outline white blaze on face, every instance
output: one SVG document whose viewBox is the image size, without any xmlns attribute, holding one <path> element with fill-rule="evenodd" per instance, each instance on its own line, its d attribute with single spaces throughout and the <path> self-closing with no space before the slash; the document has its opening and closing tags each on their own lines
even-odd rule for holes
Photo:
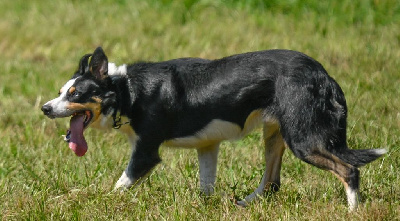
<svg viewBox="0 0 400 221">
<path fill-rule="evenodd" d="M 69 101 L 67 99 L 67 94 L 69 89 L 75 82 L 77 78 L 75 78 L 70 80 L 61 88 L 59 97 L 56 98 L 47 102 L 45 105 L 48 105 L 52 107 L 52 115 L 55 117 L 65 117 L 70 115 L 69 111 L 66 107 L 69 105 Z"/>
</svg>

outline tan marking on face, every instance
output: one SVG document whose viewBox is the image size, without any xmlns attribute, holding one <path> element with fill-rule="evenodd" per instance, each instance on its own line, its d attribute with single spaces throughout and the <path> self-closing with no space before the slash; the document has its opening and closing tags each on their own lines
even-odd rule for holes
<svg viewBox="0 0 400 221">
<path fill-rule="evenodd" d="M 352 166 L 344 162 L 340 159 L 331 153 L 328 152 L 324 150 L 319 149 L 319 151 L 315 152 L 314 155 L 306 157 L 306 159 L 310 161 L 313 164 L 318 167 L 329 171 L 336 175 L 344 185 L 347 190 L 348 188 L 348 183 L 350 179 L 349 174 L 350 176 L 350 169 Z"/>
<path fill-rule="evenodd" d="M 71 94 L 76 91 L 76 88 L 74 87 L 70 87 L 68 91 L 69 94 Z"/>
<path fill-rule="evenodd" d="M 101 103 L 102 101 L 102 99 L 98 97 L 95 96 L 91 98 L 93 100 L 97 103 Z"/>
<path fill-rule="evenodd" d="M 101 113 L 101 104 L 99 103 L 70 103 L 67 107 L 67 109 L 75 111 L 83 111 L 88 110 L 92 111 L 93 115 L 92 122 L 97 120 L 99 117 Z"/>
</svg>

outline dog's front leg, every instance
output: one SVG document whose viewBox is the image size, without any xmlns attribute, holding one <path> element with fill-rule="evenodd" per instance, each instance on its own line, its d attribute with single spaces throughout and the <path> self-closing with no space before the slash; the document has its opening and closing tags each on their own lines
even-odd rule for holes
<svg viewBox="0 0 400 221">
<path fill-rule="evenodd" d="M 146 142 L 147 139 L 139 139 L 139 137 L 134 138 L 130 140 L 132 144 L 132 154 L 128 165 L 115 185 L 115 189 L 126 189 L 131 187 L 140 183 L 146 175 L 147 176 L 154 166 L 158 164 L 161 160 L 158 153 L 159 144 L 157 144 L 153 141 Z"/>
</svg>

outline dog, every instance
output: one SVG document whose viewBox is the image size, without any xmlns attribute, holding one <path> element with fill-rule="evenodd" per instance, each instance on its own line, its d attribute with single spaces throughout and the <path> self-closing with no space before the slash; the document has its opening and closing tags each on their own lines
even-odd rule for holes
<svg viewBox="0 0 400 221">
<path fill-rule="evenodd" d="M 289 50 L 269 50 L 239 54 L 215 60 L 195 58 L 183 58 L 160 62 L 139 62 L 128 65 L 117 66 L 109 61 L 102 48 L 98 47 L 93 53 L 84 55 L 80 60 L 78 69 L 72 77 L 61 89 L 58 97 L 45 103 L 41 108 L 44 114 L 50 118 L 70 117 L 70 127 L 65 138 L 76 155 L 83 156 L 88 148 L 83 133 L 87 127 L 118 129 L 127 135 L 132 146 L 132 153 L 128 165 L 115 185 L 115 189 L 126 189 L 139 183 L 161 160 L 159 154 L 160 146 L 182 147 L 196 149 L 198 154 L 200 175 L 200 189 L 205 195 L 213 194 L 216 175 L 219 145 L 222 141 L 239 139 L 261 125 L 263 126 L 263 137 L 265 144 L 265 159 L 266 167 L 261 182 L 255 191 L 236 204 L 244 206 L 258 198 L 266 190 L 277 191 L 280 186 L 280 173 L 282 156 L 286 148 L 290 149 L 295 156 L 307 163 L 331 172 L 344 184 L 350 211 L 356 209 L 359 201 L 359 168 L 385 154 L 386 149 L 349 149 L 346 142 L 347 108 L 344 94 L 340 87 L 319 62 L 302 53 Z"/>
</svg>

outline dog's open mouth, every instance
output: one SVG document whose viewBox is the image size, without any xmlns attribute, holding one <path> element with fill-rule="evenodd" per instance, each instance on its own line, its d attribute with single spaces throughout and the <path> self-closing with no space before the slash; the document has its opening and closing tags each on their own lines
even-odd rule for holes
<svg viewBox="0 0 400 221">
<path fill-rule="evenodd" d="M 84 131 L 90 123 L 93 118 L 93 116 L 92 112 L 87 110 L 87 111 L 78 112 L 73 114 L 70 121 L 70 129 L 68 130 L 66 135 L 64 139 L 69 143 L 69 148 L 74 151 L 77 156 L 83 156 L 86 152 L 88 148 L 88 147 L 87 143 L 83 134 Z"/>
</svg>

